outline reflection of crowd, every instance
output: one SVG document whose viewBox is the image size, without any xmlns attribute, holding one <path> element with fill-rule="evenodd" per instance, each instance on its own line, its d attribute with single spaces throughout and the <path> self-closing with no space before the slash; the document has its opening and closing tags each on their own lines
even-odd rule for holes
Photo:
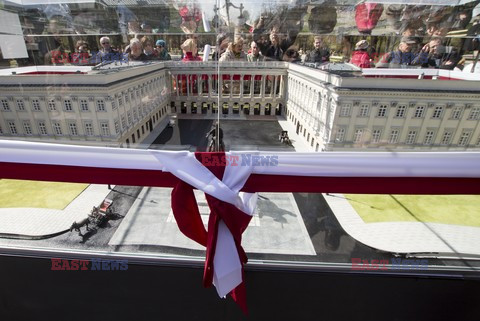
<svg viewBox="0 0 480 321">
<path fill-rule="evenodd" d="M 133 21 L 128 22 L 129 31 L 135 30 L 139 32 L 133 36 L 129 41 L 126 35 L 120 36 L 116 35 L 111 38 L 107 36 L 90 36 L 85 34 L 84 27 L 69 21 L 68 15 L 61 16 L 56 13 L 52 16 L 48 16 L 48 21 L 42 28 L 38 28 L 34 32 L 52 36 L 41 37 L 35 40 L 38 42 L 38 52 L 31 52 L 33 61 L 42 61 L 46 64 L 94 65 L 107 62 L 122 63 L 133 61 L 171 60 L 166 41 L 140 33 L 150 33 L 154 30 L 147 24 L 138 24 Z M 26 17 L 24 22 L 31 25 L 33 17 Z M 73 18 L 73 22 L 77 21 Z"/>
<path fill-rule="evenodd" d="M 334 61 L 348 62 L 362 68 L 423 68 L 462 69 L 465 61 L 464 56 L 479 48 L 480 18 L 473 15 L 473 9 L 480 1 L 474 1 L 458 6 L 386 5 L 370 2 L 362 2 L 354 7 L 354 23 L 360 36 L 348 36 L 336 27 L 338 10 L 333 1 L 325 1 L 323 5 L 310 5 L 284 6 L 279 3 L 275 10 L 262 14 L 250 27 L 246 24 L 234 34 L 231 28 L 218 28 L 216 39 L 211 36 L 196 33 L 200 16 L 198 8 L 182 7 L 179 12 L 183 21 L 195 21 L 193 25 L 181 29 L 187 34 L 174 38 L 159 39 L 157 25 L 142 21 L 128 8 L 117 8 L 117 17 L 113 18 L 113 23 L 118 17 L 118 26 L 105 31 L 105 35 L 120 29 L 120 35 L 98 37 L 86 35 L 88 15 L 82 14 L 74 16 L 69 10 L 51 11 L 46 17 L 46 22 L 39 28 L 32 17 L 25 17 L 25 21 L 35 29 L 32 33 L 50 35 L 39 39 L 38 54 L 30 61 L 43 61 L 48 64 L 92 65 L 105 62 L 150 61 L 172 60 L 168 46 L 181 53 L 181 60 L 186 61 L 279 61 L 318 64 Z M 214 47 L 211 56 L 204 57 L 197 38 L 200 34 L 203 44 L 209 43 Z M 454 39 L 448 35 L 451 31 L 468 29 L 467 36 Z M 383 27 L 387 35 L 370 36 L 378 25 Z M 304 33 L 299 37 L 300 31 L 305 32 L 304 23 L 308 23 L 309 34 Z M 380 17 L 385 17 L 384 23 L 378 24 Z M 335 33 L 337 37 L 332 37 L 327 33 Z M 29 44 L 32 39 L 28 37 Z"/>
<path fill-rule="evenodd" d="M 464 66 L 463 56 L 474 50 L 478 50 L 479 17 L 473 17 L 473 8 L 478 5 L 479 1 L 472 1 L 462 5 L 450 6 L 402 5 L 393 4 L 385 7 L 381 4 L 367 3 L 356 6 L 356 22 L 358 30 L 365 34 L 370 34 L 377 24 L 382 12 L 386 15 L 387 27 L 394 30 L 395 36 L 385 37 L 381 41 L 385 42 L 379 45 L 377 40 L 382 37 L 370 37 L 371 41 L 376 42 L 371 46 L 366 42 L 365 35 L 361 46 L 366 47 L 362 50 L 356 49 L 351 58 L 350 62 L 363 68 L 371 67 L 384 68 L 435 68 L 453 70 L 462 70 Z M 466 33 L 466 37 L 451 37 L 448 35 L 464 35 Z M 379 50 L 383 53 L 376 53 L 375 49 Z M 379 14 L 372 14 L 373 10 Z"/>
<path fill-rule="evenodd" d="M 452 70 L 461 67 L 460 63 L 462 58 L 460 52 L 456 49 L 451 47 L 447 48 L 444 44 L 444 40 L 439 37 L 432 38 L 424 44 L 419 42 L 418 38 L 412 37 L 402 37 L 398 45 L 392 50 L 382 55 L 379 55 L 375 53 L 371 54 L 368 50 L 370 46 L 366 40 L 362 40 L 357 43 L 351 58 L 349 62 L 362 68 L 369 68 L 373 67 L 380 68 L 409 68 L 413 67 L 422 68 L 435 68 Z"/>
<path fill-rule="evenodd" d="M 45 56 L 45 64 L 61 64 L 84 65 L 94 65 L 99 63 L 112 62 L 124 62 L 133 61 L 172 60 L 168 51 L 166 42 L 161 38 L 154 43 L 153 39 L 149 36 L 137 37 L 132 38 L 127 46 L 122 50 L 113 47 L 109 37 L 104 36 L 99 39 L 99 51 L 90 51 L 87 40 L 77 40 L 74 51 L 75 52 L 69 53 L 62 44 L 58 44 L 55 49 L 49 51 Z"/>
</svg>

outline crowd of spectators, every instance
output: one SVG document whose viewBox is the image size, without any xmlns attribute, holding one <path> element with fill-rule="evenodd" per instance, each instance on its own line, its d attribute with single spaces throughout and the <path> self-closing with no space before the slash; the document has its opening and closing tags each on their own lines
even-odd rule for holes
<svg viewBox="0 0 480 321">
<path fill-rule="evenodd" d="M 297 46 L 288 41 L 274 30 L 268 36 L 249 37 L 254 41 L 247 41 L 239 36 L 234 36 L 224 33 L 219 34 L 216 39 L 216 45 L 211 55 L 205 59 L 200 56 L 196 34 L 191 34 L 180 46 L 182 53 L 181 60 L 185 62 L 190 61 L 243 61 L 247 62 L 274 61 L 282 61 L 311 64 L 322 64 L 330 61 L 331 51 L 321 36 L 314 36 L 312 47 L 299 50 Z M 348 57 L 341 57 L 344 62 L 348 62 L 361 68 L 436 68 L 452 70 L 456 68 L 462 69 L 463 61 L 462 56 L 466 50 L 452 46 L 446 46 L 445 37 L 435 36 L 422 43 L 422 38 L 411 36 L 403 36 L 392 49 L 384 53 L 378 53 L 365 38 L 355 44 L 354 49 Z M 76 65 L 118 61 L 159 61 L 172 60 L 165 40 L 159 39 L 155 41 L 149 36 L 134 36 L 125 48 L 114 48 L 109 37 L 104 36 L 99 39 L 98 51 L 90 50 L 89 43 L 81 39 L 76 41 L 74 53 L 68 53 L 60 46 L 45 56 L 45 64 L 63 64 L 68 63 Z M 478 47 L 478 40 L 474 39 L 470 41 Z"/>
<path fill-rule="evenodd" d="M 283 61 L 313 65 L 335 62 L 347 62 L 362 68 L 421 68 L 463 69 L 465 58 L 475 60 L 480 44 L 480 0 L 464 1 L 459 4 L 437 5 L 424 5 L 417 3 L 390 4 L 371 2 L 360 2 L 347 10 L 340 8 L 335 0 L 327 0 L 307 5 L 299 0 L 287 5 L 276 1 L 270 10 L 264 9 L 255 21 L 245 17 L 237 22 L 233 19 L 222 23 L 216 15 L 209 25 L 200 8 L 194 5 L 162 8 L 156 16 L 152 12 L 161 8 L 113 6 L 97 16 L 104 18 L 94 20 L 88 10 L 79 10 L 75 6 L 50 4 L 38 9 L 30 8 L 19 15 L 25 34 L 25 40 L 29 47 L 29 58 L 20 64 L 58 64 L 91 65 L 109 62 L 181 60 L 186 61 Z M 181 18 L 181 26 L 170 24 L 171 10 L 177 10 Z M 351 18 L 347 24 L 337 25 L 338 17 Z M 198 33 L 202 20 L 205 33 Z M 179 26 L 183 35 L 175 34 Z M 202 50 L 206 44 L 209 50 Z"/>
<path fill-rule="evenodd" d="M 247 62 L 282 61 L 317 65 L 330 62 L 333 56 L 335 62 L 347 62 L 362 68 L 418 68 L 463 69 L 464 54 L 478 49 L 480 41 L 478 34 L 480 30 L 480 19 L 474 19 L 467 38 L 458 45 L 452 45 L 451 40 L 442 33 L 429 32 L 427 36 L 419 36 L 417 27 L 411 19 L 407 24 L 403 17 L 401 21 L 391 20 L 398 15 L 392 6 L 387 13 L 393 26 L 402 33 L 386 37 L 387 41 L 380 40 L 382 36 L 344 36 L 341 42 L 336 42 L 329 36 L 309 36 L 308 42 L 297 40 L 301 26 L 295 26 L 289 19 L 286 27 L 279 23 L 272 23 L 267 16 L 261 16 L 248 32 L 233 34 L 226 32 L 219 32 L 213 42 L 206 40 L 211 36 L 202 36 L 203 43 L 200 48 L 197 37 L 202 34 L 190 33 L 181 37 L 186 40 L 180 45 L 174 40 L 174 51 L 181 50 L 181 56 L 176 55 L 173 59 L 185 61 L 243 61 Z M 101 37 L 92 45 L 92 39 L 73 37 L 76 41 L 73 51 L 66 50 L 59 36 L 52 34 L 51 41 L 55 49 L 48 52 L 45 56 L 45 64 L 63 64 L 67 63 L 76 65 L 87 64 L 92 65 L 105 62 L 152 61 L 172 60 L 167 42 L 152 35 L 135 34 L 124 47 L 116 41 L 116 47 L 108 36 Z M 210 50 L 202 53 L 203 45 L 212 44 L 213 49 L 210 56 Z M 56 20 L 52 19 L 49 25 L 52 30 L 58 30 Z M 435 28 L 435 22 L 431 19 L 428 30 Z M 331 50 L 328 46 L 333 46 L 335 50 Z M 368 42 L 373 41 L 373 45 Z"/>
<path fill-rule="evenodd" d="M 163 61 L 172 59 L 168 51 L 166 40 L 159 39 L 155 42 L 151 37 L 137 35 L 131 39 L 126 47 L 122 49 L 113 47 L 110 38 L 106 36 L 100 38 L 98 46 L 98 51 L 94 50 L 90 50 L 88 41 L 81 39 L 76 41 L 74 52 L 70 53 L 65 49 L 63 44 L 59 42 L 55 49 L 48 52 L 45 56 L 44 60 L 45 64 L 62 64 L 85 65 L 93 65 L 103 63 L 137 61 Z"/>
<path fill-rule="evenodd" d="M 366 40 L 362 40 L 357 43 L 350 59 L 350 63 L 362 68 L 434 68 L 452 70 L 456 68 L 463 69 L 462 60 L 462 54 L 458 49 L 452 46 L 446 46 L 442 37 L 433 37 L 423 43 L 416 37 L 408 37 L 403 36 L 400 40 L 399 44 L 392 50 L 382 55 L 372 51 L 369 44 Z"/>
</svg>

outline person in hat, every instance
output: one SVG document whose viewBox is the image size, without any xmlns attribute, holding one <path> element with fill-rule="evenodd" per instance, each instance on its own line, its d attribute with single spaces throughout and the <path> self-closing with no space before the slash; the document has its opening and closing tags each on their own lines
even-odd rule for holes
<svg viewBox="0 0 480 321">
<path fill-rule="evenodd" d="M 355 65 L 361 68 L 371 68 L 373 64 L 372 65 L 372 60 L 370 56 L 367 51 L 369 47 L 369 43 L 365 40 L 360 40 L 362 41 L 357 42 L 351 58 L 350 63 Z"/>
<path fill-rule="evenodd" d="M 413 52 L 418 44 L 417 38 L 413 37 L 402 37 L 397 49 L 388 53 L 381 57 L 379 61 L 376 65 L 376 68 L 400 68 L 403 66 L 411 66 L 420 64 L 419 55 L 414 55 Z"/>
<path fill-rule="evenodd" d="M 157 39 L 155 46 L 156 46 L 155 50 L 157 53 L 157 59 L 165 61 L 166 60 L 171 60 L 171 56 L 168 52 L 167 46 L 165 41 L 163 39 L 159 39 L 158 41 Z"/>
</svg>

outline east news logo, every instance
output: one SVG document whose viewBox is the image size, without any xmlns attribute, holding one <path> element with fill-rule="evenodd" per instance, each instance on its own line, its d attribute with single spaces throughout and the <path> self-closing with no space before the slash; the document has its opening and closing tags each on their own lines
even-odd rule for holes
<svg viewBox="0 0 480 321">
<path fill-rule="evenodd" d="M 205 166 L 264 166 L 278 166 L 278 155 L 254 155 L 250 154 L 230 155 L 227 154 L 219 155 L 207 153 L 201 154 L 201 163 Z"/>
<path fill-rule="evenodd" d="M 105 271 L 123 271 L 128 270 L 128 260 L 106 260 L 102 259 L 80 260 L 68 260 L 55 258 L 51 258 L 51 270 L 60 271 L 58 270 L 80 271 L 78 270 Z"/>
<path fill-rule="evenodd" d="M 412 259 L 396 258 L 392 258 L 391 261 L 387 259 L 381 260 L 372 259 L 372 260 L 357 258 L 351 258 L 352 264 L 351 270 L 356 270 L 418 270 L 428 270 L 428 259 Z"/>
</svg>

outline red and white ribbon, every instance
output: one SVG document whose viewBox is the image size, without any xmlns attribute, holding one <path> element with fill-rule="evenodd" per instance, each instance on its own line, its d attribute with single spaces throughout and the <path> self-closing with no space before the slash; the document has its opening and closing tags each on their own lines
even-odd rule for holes
<svg viewBox="0 0 480 321">
<path fill-rule="evenodd" d="M 214 283 L 220 296 L 230 293 L 241 307 L 246 310 L 245 294 L 243 284 L 242 266 L 246 261 L 246 256 L 241 247 L 241 235 L 248 224 L 256 204 L 256 192 L 328 192 L 376 194 L 480 194 L 480 152 L 326 152 L 322 153 L 268 152 L 233 152 L 215 155 L 227 159 L 219 166 L 210 166 L 202 161 L 202 155 L 214 155 L 182 151 L 139 150 L 11 141 L 2 140 L 0 144 L 0 178 L 8 178 L 124 185 L 173 187 L 172 204 L 179 226 L 183 233 L 207 247 L 207 255 L 204 278 L 205 286 Z M 204 191 L 212 212 L 207 233 L 200 219 L 192 188 Z"/>
<path fill-rule="evenodd" d="M 243 281 L 243 265 L 247 260 L 246 254 L 241 246 L 241 236 L 252 217 L 256 204 L 256 194 L 244 193 L 239 192 L 250 175 L 253 169 L 252 162 L 249 166 L 235 167 L 227 162 L 221 162 L 228 157 L 235 157 L 235 153 L 209 153 L 209 159 L 214 158 L 217 164 L 221 165 L 204 166 L 201 162 L 202 154 L 185 153 L 180 157 L 174 157 L 169 153 L 154 153 L 155 157 L 164 165 L 163 171 L 167 170 L 180 179 L 172 192 L 172 209 L 180 229 L 186 236 L 207 247 L 206 261 L 204 275 L 204 286 L 210 286 L 213 282 L 220 297 L 224 297 L 230 293 L 239 306 L 247 313 L 246 296 Z M 193 191 L 193 187 L 205 192 L 207 201 L 211 211 L 208 226 L 208 232 L 204 229 Z"/>
</svg>

